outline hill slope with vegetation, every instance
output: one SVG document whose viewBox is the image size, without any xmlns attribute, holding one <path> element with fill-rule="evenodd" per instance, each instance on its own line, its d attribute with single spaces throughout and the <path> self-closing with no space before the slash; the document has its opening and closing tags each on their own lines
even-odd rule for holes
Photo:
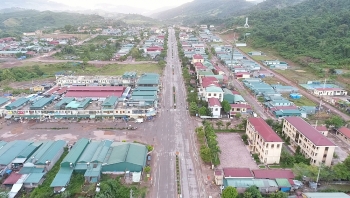
<svg viewBox="0 0 350 198">
<path fill-rule="evenodd" d="M 249 14 L 249 20 L 252 28 L 243 30 L 251 33 L 248 42 L 251 42 L 254 47 L 267 48 L 271 48 L 275 50 L 282 56 L 297 62 L 305 66 L 315 67 L 326 66 L 332 68 L 345 68 L 350 62 L 350 40 L 349 35 L 350 13 L 350 4 L 348 0 L 307 0 L 295 6 L 289 7 L 282 9 L 274 9 L 266 11 L 256 11 Z"/>
<path fill-rule="evenodd" d="M 21 11 L 7 12 L 0 13 L 0 33 L 16 33 L 29 32 L 45 28 L 55 28 L 62 27 L 66 25 L 76 25 L 91 24 L 103 21 L 104 19 L 103 17 L 96 15 L 89 15 L 73 13 L 63 12 L 58 12 L 44 11 L 42 12 L 34 10 L 19 10 Z"/>
<path fill-rule="evenodd" d="M 240 10 L 246 9 L 255 5 L 250 2 L 243 0 L 194 0 L 194 1 L 187 3 L 175 8 L 158 13 L 152 15 L 152 17 L 158 18 L 164 20 L 181 21 L 185 23 L 189 23 L 192 24 L 207 18 L 226 18 L 233 15 L 235 13 Z"/>
</svg>

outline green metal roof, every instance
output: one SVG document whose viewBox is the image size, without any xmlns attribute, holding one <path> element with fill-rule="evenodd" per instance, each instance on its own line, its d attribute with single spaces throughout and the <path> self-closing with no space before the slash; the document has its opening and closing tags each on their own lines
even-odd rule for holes
<svg viewBox="0 0 350 198">
<path fill-rule="evenodd" d="M 124 162 L 126 162 L 142 166 L 145 166 L 147 153 L 148 151 L 146 146 L 140 144 L 134 143 L 116 142 L 112 144 L 113 147 L 110 151 L 108 159 L 107 157 L 105 163 L 107 163 L 107 165 L 112 164 Z"/>
<path fill-rule="evenodd" d="M 132 97 L 135 96 L 157 96 L 157 91 L 135 91 L 132 93 Z"/>
<path fill-rule="evenodd" d="M 84 151 L 81 155 L 77 162 L 78 163 L 85 163 L 90 162 L 91 158 L 92 158 L 101 142 L 102 141 L 91 141 L 87 146 Z"/>
<path fill-rule="evenodd" d="M 241 95 L 235 94 L 234 95 L 234 103 L 242 101 L 246 101 L 245 100 Z"/>
<path fill-rule="evenodd" d="M 107 154 L 110 147 L 113 142 L 108 140 L 106 140 L 102 142 L 101 143 L 95 152 L 91 159 L 91 163 L 92 162 L 98 163 L 96 162 L 102 163 L 106 157 Z"/>
<path fill-rule="evenodd" d="M 2 105 L 8 102 L 10 100 L 7 98 L 0 97 L 0 105 Z"/>
<path fill-rule="evenodd" d="M 30 109 L 41 109 L 45 107 L 47 105 L 51 103 L 54 99 L 54 97 L 44 98 L 46 97 L 40 99 L 30 106 Z"/>
<path fill-rule="evenodd" d="M 61 163 L 61 167 L 66 167 L 70 168 L 70 163 L 73 163 L 75 166 L 75 164 L 89 143 L 89 140 L 85 138 L 81 138 L 83 139 L 78 140 L 73 147 L 66 156 Z"/>
<path fill-rule="evenodd" d="M 76 101 L 72 101 L 70 102 L 66 105 L 66 109 L 69 108 L 73 109 L 77 109 L 79 107 L 80 103 L 81 102 Z"/>
<path fill-rule="evenodd" d="M 39 145 L 35 145 L 31 144 L 29 145 L 24 149 L 21 151 L 17 157 L 18 158 L 29 158 L 33 153 L 34 152 L 41 146 L 41 144 Z"/>
<path fill-rule="evenodd" d="M 288 180 L 288 179 L 283 178 L 279 178 L 274 180 L 276 181 L 276 182 L 279 187 L 291 187 L 291 185 Z"/>
<path fill-rule="evenodd" d="M 43 177 L 45 173 L 33 173 L 29 174 L 29 175 L 24 182 L 25 183 L 39 183 L 40 181 Z"/>
<path fill-rule="evenodd" d="M 214 86 L 210 86 L 205 88 L 206 92 L 223 92 L 221 88 L 219 87 Z"/>
<path fill-rule="evenodd" d="M 158 87 L 137 87 L 134 91 L 134 92 L 137 91 L 158 91 Z"/>
<path fill-rule="evenodd" d="M 33 153 L 30 157 L 31 159 L 26 161 L 29 162 L 34 163 L 34 160 L 39 160 L 45 153 L 50 147 L 54 142 L 55 141 L 45 141 L 47 142 L 43 142 L 39 149 L 34 152 L 36 153 Z"/>
<path fill-rule="evenodd" d="M 238 187 L 242 187 L 246 188 L 254 185 L 260 188 L 261 187 L 278 187 L 277 183 L 273 180 L 263 179 L 244 179 L 226 178 L 228 179 L 224 179 L 224 185 L 225 187 L 230 186 L 238 188 Z"/>
<path fill-rule="evenodd" d="M 1 152 L 0 157 L 0 164 L 3 165 L 7 165 L 11 163 L 13 159 L 15 159 L 18 154 L 22 152 L 27 146 L 31 144 L 32 143 L 25 141 L 21 140 L 12 141 L 15 143 L 9 144 L 11 143 L 6 144 L 0 151 Z M 2 152 L 3 148 L 5 150 Z"/>
<path fill-rule="evenodd" d="M 87 106 L 85 105 L 89 105 L 87 104 L 89 103 L 93 100 L 90 98 L 86 98 L 82 101 L 81 101 L 78 107 L 79 108 L 84 108 Z"/>
<path fill-rule="evenodd" d="M 19 172 L 20 174 L 24 174 L 37 173 L 42 173 L 44 172 L 44 168 L 27 167 L 26 167 L 22 167 Z"/>
<path fill-rule="evenodd" d="M 58 140 L 51 144 L 50 144 L 49 148 L 46 149 L 40 157 L 36 157 L 37 161 L 34 163 L 37 165 L 41 165 L 46 164 L 46 161 L 52 161 L 54 159 L 58 152 L 60 152 L 66 146 L 66 142 L 62 140 Z"/>
<path fill-rule="evenodd" d="M 159 83 L 159 74 L 153 73 L 147 73 L 143 74 L 138 80 L 137 82 L 138 86 L 140 84 L 149 84 L 156 85 L 154 84 L 158 85 Z"/>
<path fill-rule="evenodd" d="M 75 100 L 75 98 L 70 97 L 66 97 L 64 98 L 56 104 L 55 103 L 55 108 L 58 108 L 65 104 L 66 104 L 66 105 L 70 103 L 70 102 Z"/>
<path fill-rule="evenodd" d="M 11 103 L 5 107 L 7 110 L 12 110 L 17 108 L 28 102 L 30 100 L 27 98 L 20 98 L 15 101 Z"/>
<path fill-rule="evenodd" d="M 206 71 L 208 70 L 203 70 L 205 71 L 201 70 L 199 72 L 198 70 L 198 75 L 204 75 L 205 76 L 210 75 L 214 75 L 214 73 L 210 70 Z"/>
<path fill-rule="evenodd" d="M 101 164 L 97 164 L 95 168 L 94 165 L 95 164 L 91 164 L 87 170 L 86 171 L 84 175 L 84 177 L 97 177 L 99 176 L 101 172 L 102 166 Z"/>
<path fill-rule="evenodd" d="M 57 174 L 56 175 L 50 186 L 51 187 L 62 187 L 67 186 L 69 182 L 73 172 L 73 168 L 67 167 L 61 167 Z"/>
<path fill-rule="evenodd" d="M 102 106 L 114 106 L 117 101 L 118 101 L 118 97 L 114 96 L 109 96 L 111 97 L 106 98 L 102 104 Z"/>
<path fill-rule="evenodd" d="M 0 149 L 8 143 L 4 141 L 0 141 Z"/>
</svg>

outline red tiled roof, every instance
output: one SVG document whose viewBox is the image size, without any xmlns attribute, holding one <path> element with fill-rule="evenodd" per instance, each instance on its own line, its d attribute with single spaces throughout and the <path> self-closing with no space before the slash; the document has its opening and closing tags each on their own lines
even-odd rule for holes
<svg viewBox="0 0 350 198">
<path fill-rule="evenodd" d="M 238 95 L 239 95 L 241 94 L 237 91 L 232 90 L 232 93 Z"/>
<path fill-rule="evenodd" d="M 350 129 L 345 127 L 342 127 L 338 129 L 338 132 L 342 133 L 343 135 L 349 138 L 350 138 Z"/>
<path fill-rule="evenodd" d="M 261 169 L 257 170 L 252 170 L 253 173 L 255 178 L 258 179 L 272 179 L 281 178 L 290 179 L 294 179 L 295 176 L 291 170 L 264 170 Z"/>
<path fill-rule="evenodd" d="M 248 72 L 238 72 L 234 74 L 237 76 L 243 75 L 241 76 L 246 75 L 248 74 L 249 75 L 251 74 Z"/>
<path fill-rule="evenodd" d="M 203 81 L 202 83 L 202 87 L 205 88 L 210 87 L 208 86 L 213 86 L 220 87 L 220 86 L 217 82 L 207 81 Z"/>
<path fill-rule="evenodd" d="M 69 97 L 105 97 L 114 96 L 121 97 L 125 89 L 125 87 L 119 86 L 90 86 L 86 87 L 80 86 L 73 86 L 69 88 L 68 87 L 68 91 L 66 95 L 64 96 Z"/>
<path fill-rule="evenodd" d="M 306 121 L 299 117 L 286 117 L 285 120 L 287 121 L 292 125 L 301 133 L 306 137 L 314 144 L 317 146 L 335 146 L 334 143 L 333 143 L 322 134 L 313 127 L 308 123 Z"/>
<path fill-rule="evenodd" d="M 65 95 L 65 97 L 79 97 L 77 98 L 84 97 L 101 98 L 106 98 L 110 96 L 122 97 L 123 92 L 119 92 L 103 91 L 86 91 L 88 92 L 82 91 L 76 92 L 72 91 L 68 91 Z"/>
<path fill-rule="evenodd" d="M 193 59 L 203 59 L 203 57 L 199 54 L 195 54 L 194 56 L 193 54 Z"/>
<path fill-rule="evenodd" d="M 63 87 L 55 93 L 60 94 L 62 94 L 66 92 L 67 91 L 67 87 Z"/>
<path fill-rule="evenodd" d="M 248 108 L 249 106 L 250 105 L 244 104 L 230 104 L 232 108 Z"/>
<path fill-rule="evenodd" d="M 7 184 L 10 185 L 14 184 L 20 179 L 22 175 L 18 173 L 12 172 L 6 179 L 3 183 L 3 184 Z"/>
<path fill-rule="evenodd" d="M 51 94 L 55 92 L 61 88 L 59 87 L 55 87 L 51 89 L 46 93 Z"/>
<path fill-rule="evenodd" d="M 294 181 L 292 180 L 294 179 L 288 179 L 289 182 L 292 186 L 295 185 Z"/>
<path fill-rule="evenodd" d="M 204 66 L 201 62 L 197 62 L 193 64 L 195 65 L 193 66 L 199 67 L 200 66 Z"/>
<path fill-rule="evenodd" d="M 215 170 L 214 173 L 214 175 L 219 176 L 221 176 L 223 172 L 222 170 Z"/>
<path fill-rule="evenodd" d="M 256 131 L 260 134 L 265 141 L 270 142 L 283 142 L 282 140 L 272 129 L 262 118 L 255 118 L 252 117 L 247 120 L 254 126 L 254 127 Z"/>
<path fill-rule="evenodd" d="M 221 107 L 221 105 L 220 101 L 216 98 L 209 98 L 208 101 L 208 103 L 210 107 L 217 106 Z"/>
<path fill-rule="evenodd" d="M 241 178 L 253 178 L 254 176 L 249 168 L 223 168 L 225 178 L 226 177 L 227 178 L 228 177 Z"/>
<path fill-rule="evenodd" d="M 298 107 L 296 106 L 276 106 L 269 109 L 272 111 L 285 110 L 289 110 L 298 109 Z"/>
<path fill-rule="evenodd" d="M 73 86 L 69 87 L 68 91 L 118 91 L 123 92 L 125 89 L 125 87 L 121 86 Z"/>
<path fill-rule="evenodd" d="M 325 126 L 316 126 L 316 130 L 321 131 L 321 132 L 324 131 L 328 131 L 327 127 Z"/>
<path fill-rule="evenodd" d="M 208 76 L 210 77 L 202 77 L 202 82 L 205 81 L 218 82 L 217 78 L 216 78 L 212 76 Z"/>
</svg>

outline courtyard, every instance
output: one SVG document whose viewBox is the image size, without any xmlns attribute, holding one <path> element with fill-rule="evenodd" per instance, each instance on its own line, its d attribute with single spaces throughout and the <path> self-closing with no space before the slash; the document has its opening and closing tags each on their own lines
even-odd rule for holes
<svg viewBox="0 0 350 198">
<path fill-rule="evenodd" d="M 217 139 L 219 143 L 219 146 L 221 150 L 220 159 L 221 163 L 218 168 L 232 167 L 239 168 L 243 168 L 258 169 L 258 167 L 247 148 L 244 144 L 239 133 L 217 133 Z"/>
</svg>

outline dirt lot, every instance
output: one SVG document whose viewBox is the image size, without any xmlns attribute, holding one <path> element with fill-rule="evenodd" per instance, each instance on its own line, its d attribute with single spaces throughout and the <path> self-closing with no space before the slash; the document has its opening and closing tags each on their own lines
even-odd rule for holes
<svg viewBox="0 0 350 198">
<path fill-rule="evenodd" d="M 217 135 L 217 139 L 219 143 L 219 146 L 221 150 L 220 159 L 221 163 L 219 168 L 229 167 L 246 168 L 254 169 L 258 169 L 258 167 L 249 152 L 248 149 L 241 139 L 241 138 L 240 134 L 234 133 L 218 133 Z"/>
<path fill-rule="evenodd" d="M 10 141 L 22 139 L 23 140 L 39 141 L 46 140 L 65 140 L 71 143 L 76 141 L 81 138 L 90 138 L 94 140 L 98 140 L 107 139 L 117 141 L 136 141 L 143 142 L 147 143 L 147 137 L 143 137 L 144 133 L 140 133 L 141 129 L 133 130 L 101 130 L 101 128 L 112 128 L 117 126 L 114 125 L 117 123 L 110 121 L 95 121 L 91 122 L 85 121 L 77 122 L 63 121 L 37 123 L 37 122 L 33 120 L 23 122 L 25 123 L 12 122 L 8 126 L 4 119 L 0 119 L 0 139 L 4 141 Z M 118 122 L 117 127 L 124 127 L 124 123 Z M 130 123 L 130 125 L 134 125 L 140 128 L 140 124 Z M 53 128 L 61 128 L 64 127 L 68 127 L 68 129 L 60 129 L 58 130 Z M 146 125 L 149 123 L 144 123 L 141 125 Z"/>
</svg>

